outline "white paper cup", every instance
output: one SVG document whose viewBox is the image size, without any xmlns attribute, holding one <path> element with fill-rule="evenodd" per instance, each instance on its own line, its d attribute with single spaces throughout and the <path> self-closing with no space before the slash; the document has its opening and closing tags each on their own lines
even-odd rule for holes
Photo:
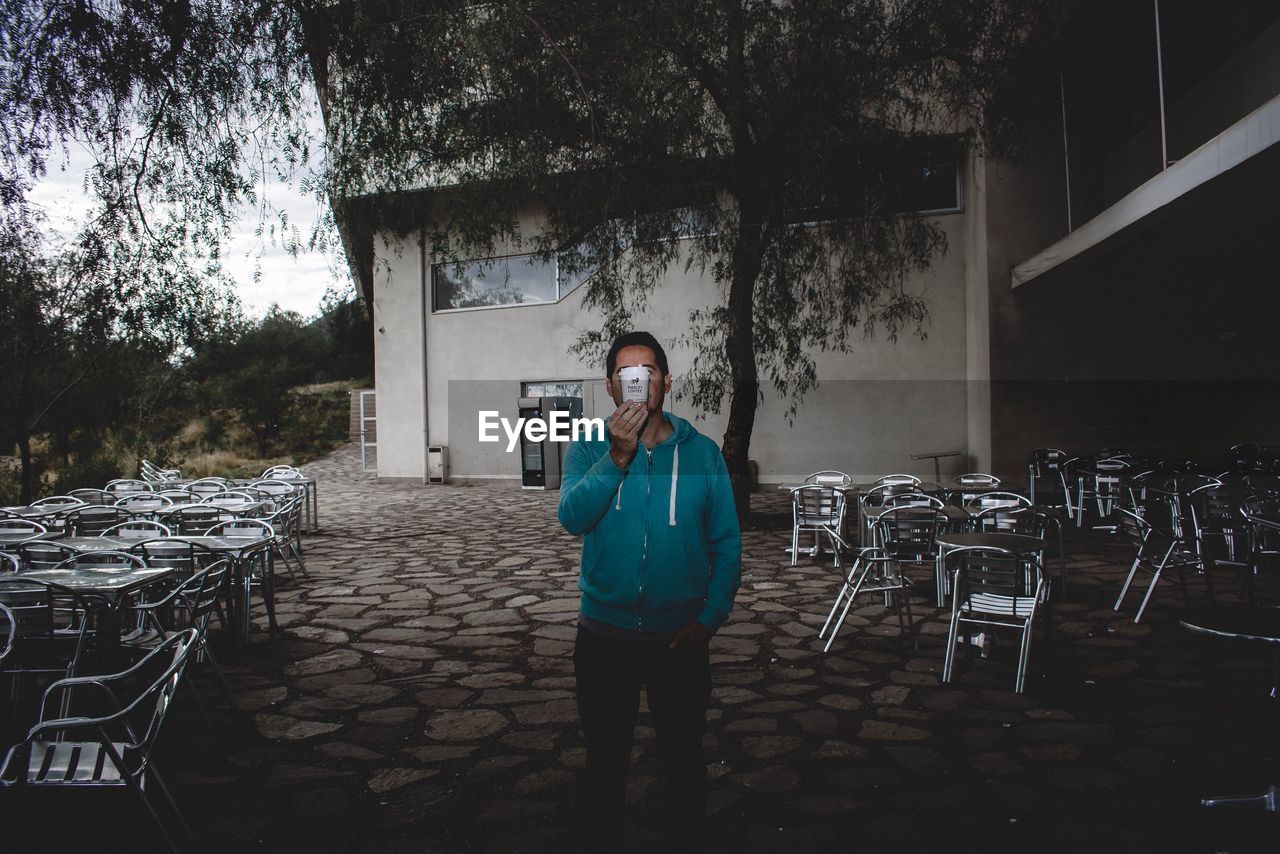
<svg viewBox="0 0 1280 854">
<path fill-rule="evenodd" d="M 625 367 L 620 370 L 620 380 L 622 387 L 623 402 L 633 402 L 648 403 L 649 369 L 646 367 Z"/>
</svg>

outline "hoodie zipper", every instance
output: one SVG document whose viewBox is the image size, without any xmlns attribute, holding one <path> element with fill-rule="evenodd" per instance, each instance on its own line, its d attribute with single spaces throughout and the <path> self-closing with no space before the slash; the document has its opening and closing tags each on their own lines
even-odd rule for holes
<svg viewBox="0 0 1280 854">
<path fill-rule="evenodd" d="M 638 589 L 637 604 L 637 630 L 643 630 L 644 583 L 645 579 L 644 574 L 647 564 L 648 526 L 650 509 L 652 469 L 652 450 L 645 446 L 647 464 L 646 471 L 646 497 L 643 518 L 644 531 L 643 536 L 642 559 Z"/>
</svg>

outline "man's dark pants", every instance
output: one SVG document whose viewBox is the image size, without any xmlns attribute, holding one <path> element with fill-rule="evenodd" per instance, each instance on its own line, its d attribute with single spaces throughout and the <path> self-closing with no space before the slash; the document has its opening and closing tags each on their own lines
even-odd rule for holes
<svg viewBox="0 0 1280 854">
<path fill-rule="evenodd" d="M 666 641 L 637 641 L 615 638 L 579 627 L 574 657 L 578 709 L 587 744 L 584 784 L 583 850 L 622 852 L 625 815 L 625 779 L 638 712 L 640 688 L 644 685 L 656 733 L 662 774 L 664 833 L 668 850 L 696 850 L 702 842 L 705 817 L 706 768 L 702 741 L 711 683 L 707 645 L 688 644 L 673 652 Z"/>
</svg>

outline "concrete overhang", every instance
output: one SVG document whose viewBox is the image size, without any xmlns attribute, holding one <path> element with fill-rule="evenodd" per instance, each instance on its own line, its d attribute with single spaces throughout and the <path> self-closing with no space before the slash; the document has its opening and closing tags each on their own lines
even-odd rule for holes
<svg viewBox="0 0 1280 854">
<path fill-rule="evenodd" d="M 1199 219 L 1209 210 L 1230 210 L 1232 198 L 1254 195 L 1260 187 L 1270 184 L 1280 168 L 1280 96 L 1276 97 L 1165 170 L 1071 233 L 1012 269 L 1011 288 L 1016 288 L 1034 280 L 1055 278 L 1049 272 L 1068 270 L 1081 261 L 1092 261 L 1123 249 L 1191 217 Z"/>
</svg>

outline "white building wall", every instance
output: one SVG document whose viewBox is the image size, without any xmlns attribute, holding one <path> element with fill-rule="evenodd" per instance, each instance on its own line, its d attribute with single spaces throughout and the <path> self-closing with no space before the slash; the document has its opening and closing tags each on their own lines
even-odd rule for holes
<svg viewBox="0 0 1280 854">
<path fill-rule="evenodd" d="M 375 350 L 375 383 L 378 419 L 378 475 L 382 478 L 425 478 L 425 428 L 423 338 L 425 308 L 420 246 L 416 239 L 404 239 L 386 234 L 375 235 L 373 314 Z"/>
<path fill-rule="evenodd" d="M 429 443 L 449 446 L 451 477 L 519 479 L 519 453 L 506 453 L 505 444 L 480 444 L 477 437 L 479 410 L 495 410 L 514 421 L 521 381 L 587 380 L 585 414 L 606 417 L 613 407 L 603 391 L 602 367 L 586 365 L 566 352 L 580 331 L 599 324 L 582 306 L 583 288 L 556 304 L 431 313 L 423 298 L 421 249 L 406 242 L 387 241 L 380 249 L 375 290 L 380 476 L 422 476 L 424 452 L 422 401 L 423 359 L 419 322 L 425 321 Z M 909 278 L 906 287 L 927 299 L 931 315 L 924 340 L 906 331 L 894 344 L 880 330 L 870 339 L 854 330 L 849 354 L 818 353 L 819 387 L 807 396 L 793 422 L 785 417 L 786 403 L 768 390 L 757 416 L 751 451 L 764 481 L 789 481 L 821 468 L 837 468 L 858 476 L 876 476 L 894 470 L 933 476 L 932 462 L 911 462 L 912 453 L 947 451 L 987 454 L 981 443 L 971 449 L 968 391 L 972 377 L 968 341 L 976 308 L 966 291 L 977 284 L 966 264 L 970 235 L 963 213 L 940 218 L 951 248 L 926 272 Z M 653 332 L 666 346 L 676 389 L 694 353 L 669 343 L 686 331 L 689 311 L 722 299 L 711 277 L 676 262 L 634 326 Z M 667 406 L 720 442 L 725 426 L 725 414 L 696 418 L 688 403 L 676 397 Z M 944 461 L 944 475 L 970 468 L 968 457 Z"/>
</svg>

